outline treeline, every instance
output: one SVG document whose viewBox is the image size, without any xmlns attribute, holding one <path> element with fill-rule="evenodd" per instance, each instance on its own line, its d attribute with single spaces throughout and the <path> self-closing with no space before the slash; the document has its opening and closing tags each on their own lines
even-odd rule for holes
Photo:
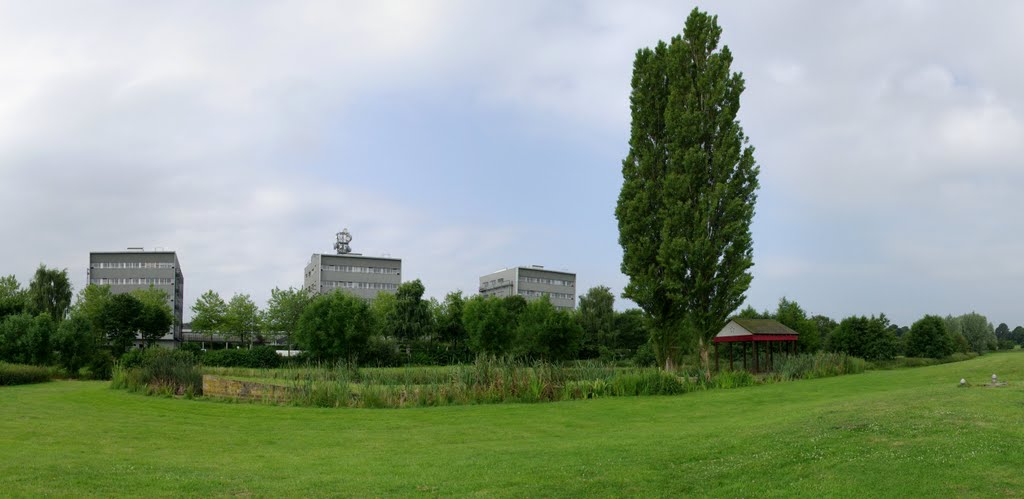
<svg viewBox="0 0 1024 499">
<path fill-rule="evenodd" d="M 551 361 L 598 358 L 613 361 L 627 360 L 640 364 L 653 363 L 642 311 L 614 311 L 614 296 L 606 286 L 595 287 L 580 297 L 578 310 L 558 310 L 546 297 L 530 302 L 519 296 L 501 298 L 477 296 L 467 298 L 459 291 L 450 293 L 441 301 L 424 298 L 425 289 L 419 279 L 401 284 L 395 294 L 381 293 L 375 300 L 367 301 L 342 291 L 314 296 L 297 289 L 274 289 L 265 309 L 261 310 L 247 295 L 239 294 L 226 301 L 213 291 L 205 292 L 193 306 L 192 331 L 198 333 L 238 339 L 242 343 L 259 345 L 271 338 L 281 338 L 287 344 L 297 346 L 311 361 L 354 361 L 360 364 L 377 366 L 451 364 L 471 361 L 481 354 Z"/>
<path fill-rule="evenodd" d="M 798 347 L 801 352 L 827 351 L 840 352 L 870 360 L 885 360 L 900 356 L 913 357 L 942 358 L 952 354 L 974 352 L 980 354 L 990 351 L 1012 349 L 1018 345 L 1024 345 L 1024 327 L 1018 326 L 1011 331 L 1005 323 L 994 328 L 985 316 L 974 312 L 957 316 L 926 315 L 908 327 L 892 324 L 885 314 L 874 316 L 850 316 L 838 322 L 824 315 L 808 315 L 798 303 L 783 297 L 775 310 L 759 312 L 749 306 L 739 313 L 738 317 L 775 319 L 799 333 Z"/>
<path fill-rule="evenodd" d="M 138 336 L 150 344 L 169 332 L 174 320 L 166 292 L 152 287 L 125 294 L 113 295 L 109 286 L 86 286 L 72 305 L 73 290 L 66 270 L 51 269 L 41 265 L 25 290 L 14 276 L 0 277 L 0 361 L 19 364 L 60 365 L 71 376 L 84 376 L 104 379 L 109 378 L 114 359 L 130 349 Z"/>
</svg>

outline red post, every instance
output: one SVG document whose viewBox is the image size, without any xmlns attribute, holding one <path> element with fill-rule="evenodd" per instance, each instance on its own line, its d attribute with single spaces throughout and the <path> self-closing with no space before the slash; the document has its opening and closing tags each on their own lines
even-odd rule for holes
<svg viewBox="0 0 1024 499">
<path fill-rule="evenodd" d="M 752 346 L 754 366 L 754 371 L 755 373 L 759 372 L 759 367 L 758 350 L 756 341 L 752 341 Z"/>
</svg>

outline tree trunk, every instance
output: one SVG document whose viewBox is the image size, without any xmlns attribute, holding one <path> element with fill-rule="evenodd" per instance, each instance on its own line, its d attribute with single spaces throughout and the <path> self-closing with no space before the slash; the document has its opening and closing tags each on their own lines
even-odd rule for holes
<svg viewBox="0 0 1024 499">
<path fill-rule="evenodd" d="M 708 345 L 704 342 L 703 338 L 698 338 L 698 344 L 700 359 L 704 373 L 706 381 L 710 381 L 711 377 L 711 373 L 710 369 L 709 358 Z"/>
</svg>

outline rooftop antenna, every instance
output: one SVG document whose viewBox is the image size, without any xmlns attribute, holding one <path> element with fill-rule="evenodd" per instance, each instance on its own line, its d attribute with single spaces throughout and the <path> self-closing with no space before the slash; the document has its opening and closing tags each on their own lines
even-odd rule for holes
<svg viewBox="0 0 1024 499">
<path fill-rule="evenodd" d="M 353 238 L 346 227 L 342 231 L 336 234 L 336 242 L 333 246 L 339 255 L 351 253 L 351 248 L 349 244 Z"/>
</svg>

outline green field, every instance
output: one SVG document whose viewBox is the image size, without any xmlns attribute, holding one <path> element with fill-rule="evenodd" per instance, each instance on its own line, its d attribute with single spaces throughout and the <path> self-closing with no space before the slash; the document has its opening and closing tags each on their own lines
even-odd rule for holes
<svg viewBox="0 0 1024 499">
<path fill-rule="evenodd" d="M 990 354 L 967 362 L 663 397 L 615 398 L 541 404 L 509 404 L 408 409 L 320 409 L 150 397 L 107 388 L 107 383 L 66 381 L 0 388 L 0 496 L 225 495 L 286 496 L 478 495 L 483 496 L 676 496 L 680 495 L 818 497 L 1018 496 L 1024 494 L 1024 353 Z M 1011 384 L 1004 388 L 981 388 L 994 371 Z M 955 386 L 962 376 L 977 385 L 966 389 Z"/>
</svg>

